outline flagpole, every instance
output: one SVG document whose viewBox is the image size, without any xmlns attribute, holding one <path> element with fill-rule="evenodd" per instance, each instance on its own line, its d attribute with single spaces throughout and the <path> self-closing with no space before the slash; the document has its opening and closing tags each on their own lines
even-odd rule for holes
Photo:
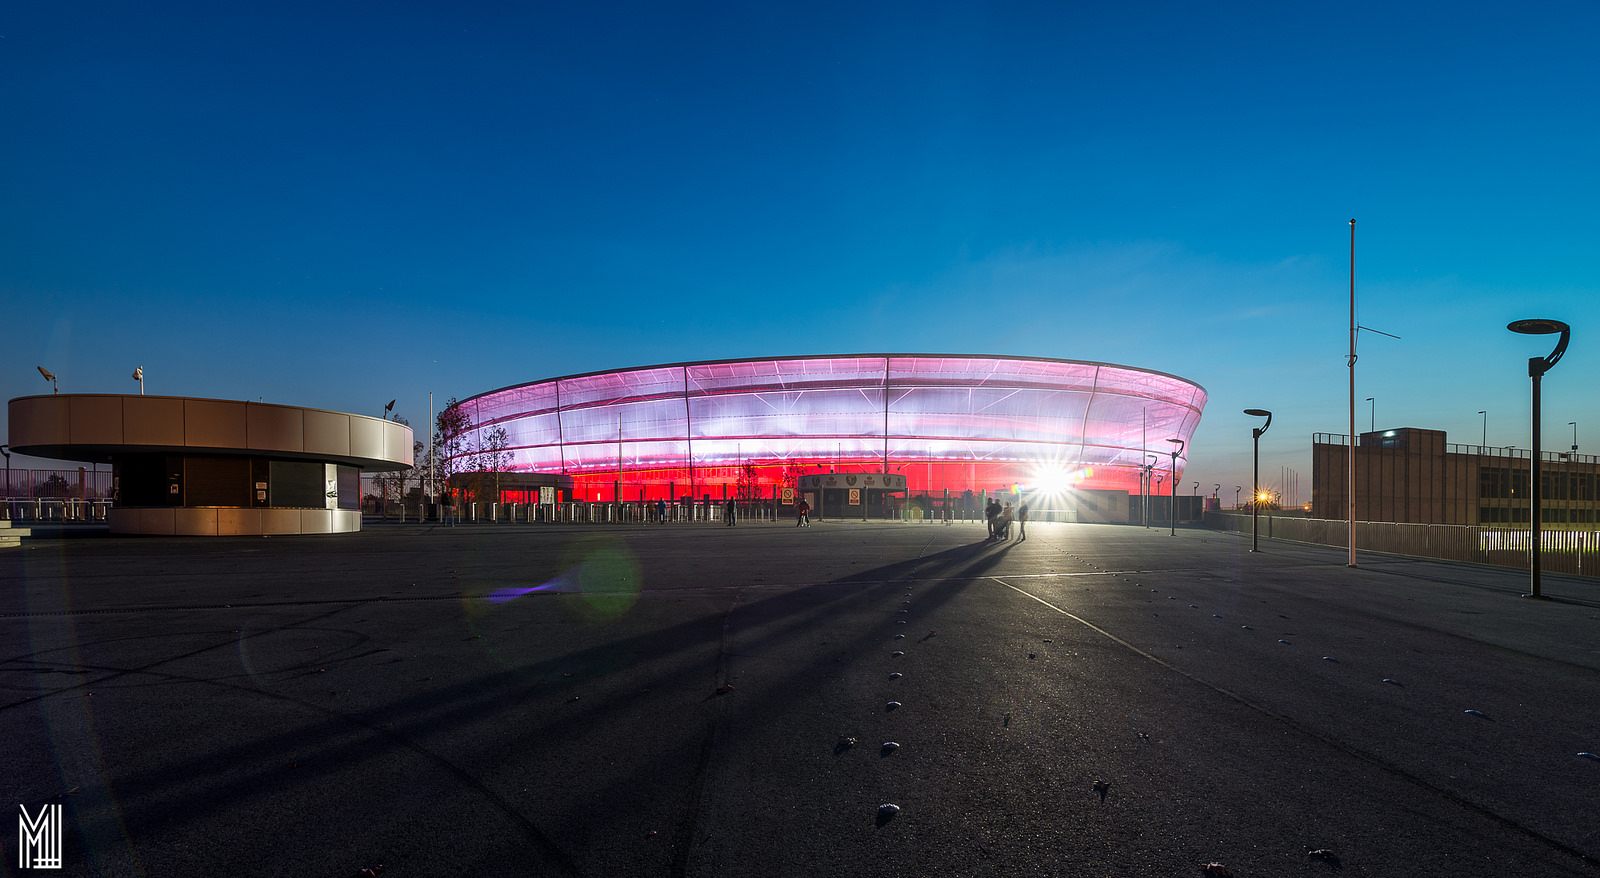
<svg viewBox="0 0 1600 878">
<path fill-rule="evenodd" d="M 1347 541 L 1348 552 L 1347 567 L 1357 567 L 1355 522 L 1356 516 L 1356 458 L 1355 395 L 1355 368 L 1357 360 L 1356 350 L 1358 327 L 1355 308 L 1355 217 L 1349 220 L 1350 232 L 1350 264 L 1349 293 L 1350 313 L 1348 366 L 1349 374 L 1349 431 L 1347 455 L 1347 492 L 1348 508 Z"/>
</svg>

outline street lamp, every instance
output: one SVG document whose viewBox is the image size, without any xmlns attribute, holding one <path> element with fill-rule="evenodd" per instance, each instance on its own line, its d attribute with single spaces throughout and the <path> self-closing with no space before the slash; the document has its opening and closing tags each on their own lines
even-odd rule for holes
<svg viewBox="0 0 1600 878">
<path fill-rule="evenodd" d="M 1236 500 L 1234 508 L 1236 512 L 1240 503 L 1240 495 L 1242 490 L 1242 486 L 1236 486 Z"/>
<path fill-rule="evenodd" d="M 8 501 L 6 514 L 9 518 L 9 500 L 11 493 L 11 481 L 10 472 L 11 470 L 9 445 L 4 444 L 0 444 L 0 455 L 4 455 L 6 471 L 5 482 L 6 487 L 5 492 L 5 497 Z"/>
<path fill-rule="evenodd" d="M 1143 494 L 1141 500 L 1141 512 L 1145 528 L 1150 529 L 1150 519 L 1148 506 L 1151 493 L 1150 485 L 1155 462 L 1160 459 L 1157 455 L 1146 452 L 1147 459 L 1142 468 L 1143 474 Z"/>
<path fill-rule="evenodd" d="M 57 376 L 49 370 L 42 366 L 36 366 L 36 368 L 43 378 L 52 383 L 52 393 L 58 393 L 57 380 Z"/>
<path fill-rule="evenodd" d="M 1375 432 L 1375 397 L 1369 397 L 1364 400 L 1369 402 L 1369 432 Z"/>
<path fill-rule="evenodd" d="M 1563 356 L 1570 340 L 1570 327 L 1565 322 L 1549 319 L 1523 319 L 1508 324 L 1506 329 L 1519 334 L 1540 335 L 1559 334 L 1559 341 L 1551 353 L 1543 357 L 1528 358 L 1528 371 L 1531 381 L 1531 427 L 1532 437 L 1530 487 L 1530 572 L 1531 592 L 1523 596 L 1542 600 L 1541 581 L 1541 504 L 1542 500 L 1541 469 L 1541 379 Z"/>
<path fill-rule="evenodd" d="M 392 399 L 384 406 L 383 413 L 383 419 L 388 421 L 397 401 L 398 400 Z"/>
<path fill-rule="evenodd" d="M 1487 425 L 1486 410 L 1481 410 L 1477 412 L 1482 418 L 1482 434 L 1480 448 L 1480 455 L 1481 453 L 1481 449 L 1487 447 L 1486 437 L 1487 439 Z"/>
<path fill-rule="evenodd" d="M 1178 485 L 1178 480 L 1176 474 L 1176 463 L 1185 446 L 1184 440 L 1170 437 L 1167 441 L 1174 444 L 1174 449 L 1170 452 L 1172 460 L 1171 464 L 1172 480 L 1170 499 L 1171 506 L 1169 518 L 1170 535 L 1175 536 L 1176 509 L 1176 489 Z"/>
<path fill-rule="evenodd" d="M 1222 484 L 1218 483 L 1214 485 L 1214 489 L 1212 499 L 1218 502 L 1220 509 L 1220 498 L 1219 496 L 1221 485 Z"/>
<path fill-rule="evenodd" d="M 1573 443 L 1571 449 L 1575 459 L 1578 450 L 1577 424 L 1574 420 L 1574 422 L 1569 422 L 1569 426 L 1573 426 Z"/>
<path fill-rule="evenodd" d="M 1258 552 L 1258 514 L 1260 502 L 1259 473 L 1259 439 L 1271 425 L 1272 413 L 1264 409 L 1253 408 L 1244 410 L 1244 414 L 1257 417 L 1266 417 L 1266 422 L 1258 428 L 1252 428 L 1253 454 L 1252 548 L 1251 552 Z"/>
<path fill-rule="evenodd" d="M 132 379 L 139 383 L 140 391 L 140 395 L 144 396 L 144 376 L 142 366 L 137 366 L 131 375 Z"/>
</svg>

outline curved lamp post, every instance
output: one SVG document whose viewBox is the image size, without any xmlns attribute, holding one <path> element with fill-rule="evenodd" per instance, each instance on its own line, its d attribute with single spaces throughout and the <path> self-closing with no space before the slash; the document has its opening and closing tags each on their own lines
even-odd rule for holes
<svg viewBox="0 0 1600 878">
<path fill-rule="evenodd" d="M 1240 495 L 1242 490 L 1242 486 L 1236 486 L 1236 497 L 1235 510 L 1237 511 L 1240 501 Z"/>
<path fill-rule="evenodd" d="M 1559 334 L 1559 340 L 1554 350 L 1544 357 L 1531 357 L 1528 361 L 1528 371 L 1532 386 L 1532 437 L 1530 487 L 1530 571 L 1531 592 L 1523 596 L 1542 600 L 1541 581 L 1541 506 L 1542 502 L 1541 465 L 1541 379 L 1563 356 L 1570 340 L 1570 326 L 1564 322 L 1548 319 L 1523 319 L 1507 324 L 1507 329 L 1515 333 L 1533 335 Z"/>
<path fill-rule="evenodd" d="M 1272 413 L 1264 409 L 1253 408 L 1244 410 L 1244 414 L 1257 417 L 1266 417 L 1266 422 L 1258 428 L 1252 428 L 1253 450 L 1252 536 L 1252 545 L 1251 552 L 1258 552 L 1258 515 L 1260 500 L 1259 477 L 1259 439 L 1271 425 Z"/>
<path fill-rule="evenodd" d="M 1172 479 L 1170 499 L 1171 506 L 1169 518 L 1170 535 L 1175 536 L 1176 507 L 1176 489 L 1178 485 L 1178 480 L 1176 476 L 1176 463 L 1185 446 L 1185 441 L 1177 438 L 1171 438 L 1166 441 L 1175 445 L 1174 449 L 1170 452 L 1172 460 Z"/>
</svg>

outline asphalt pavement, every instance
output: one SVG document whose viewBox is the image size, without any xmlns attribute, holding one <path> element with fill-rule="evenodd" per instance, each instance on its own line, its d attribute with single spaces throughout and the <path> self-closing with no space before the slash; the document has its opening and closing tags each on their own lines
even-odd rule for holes
<svg viewBox="0 0 1600 878">
<path fill-rule="evenodd" d="M 1525 601 L 1517 572 L 1367 554 L 1353 571 L 1340 550 L 1249 539 L 1203 530 L 1033 523 L 1027 541 L 987 542 L 980 524 L 743 523 L 739 526 L 376 526 L 352 537 L 36 539 L 0 554 L 0 731 L 12 805 L 63 804 L 65 875 L 117 875 L 534 876 L 1183 876 L 1219 862 L 1234 876 L 1600 875 L 1600 758 L 1600 708 L 1600 583 L 1549 577 L 1550 602 Z M 15 833 L 0 830 L 0 874 L 18 874 Z"/>
</svg>

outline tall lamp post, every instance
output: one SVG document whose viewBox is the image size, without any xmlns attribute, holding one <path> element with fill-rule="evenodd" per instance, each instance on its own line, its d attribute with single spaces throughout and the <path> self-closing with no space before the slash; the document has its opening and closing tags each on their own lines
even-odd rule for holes
<svg viewBox="0 0 1600 878">
<path fill-rule="evenodd" d="M 1548 319 L 1523 319 L 1508 324 L 1506 329 L 1519 334 L 1540 335 L 1559 334 L 1559 340 L 1554 350 L 1544 357 L 1532 357 L 1528 359 L 1528 371 L 1531 381 L 1531 430 L 1532 436 L 1530 490 L 1530 572 L 1531 592 L 1523 597 L 1543 599 L 1541 587 L 1541 515 L 1542 511 L 1541 454 L 1541 379 L 1563 356 L 1570 340 L 1570 326 L 1564 322 Z"/>
<path fill-rule="evenodd" d="M 1364 400 L 1369 402 L 1369 432 L 1375 432 L 1375 397 L 1369 397 Z"/>
<path fill-rule="evenodd" d="M 1487 447 L 1487 425 L 1486 410 L 1477 411 L 1482 417 L 1482 432 L 1480 448 L 1481 449 Z M 1480 449 L 1480 455 L 1482 453 Z"/>
<path fill-rule="evenodd" d="M 1150 529 L 1150 518 L 1148 506 L 1151 493 L 1151 482 L 1155 461 L 1159 459 L 1156 455 L 1147 453 L 1147 459 L 1143 467 L 1143 474 L 1144 495 L 1141 502 L 1143 522 L 1146 529 Z"/>
<path fill-rule="evenodd" d="M 1272 413 L 1264 409 L 1253 408 L 1244 410 L 1244 414 L 1256 417 L 1266 417 L 1266 422 L 1258 428 L 1252 428 L 1253 450 L 1252 536 L 1252 545 L 1251 552 L 1258 552 L 1258 517 L 1260 501 L 1259 474 L 1259 439 L 1271 425 Z"/>
<path fill-rule="evenodd" d="M 1240 495 L 1242 490 L 1242 486 L 1236 486 L 1236 495 L 1235 512 L 1238 508 L 1240 503 Z"/>
<path fill-rule="evenodd" d="M 1177 438 L 1171 438 L 1166 441 L 1175 445 L 1171 453 L 1172 481 L 1170 499 L 1171 506 L 1169 518 L 1170 535 L 1175 536 L 1176 511 L 1176 489 L 1178 485 L 1178 480 L 1176 474 L 1176 463 L 1185 446 L 1185 441 Z"/>
<path fill-rule="evenodd" d="M 4 455 L 6 472 L 5 481 L 5 497 L 8 501 L 11 493 L 11 479 L 10 472 L 11 470 L 9 445 L 0 444 L 0 455 Z M 9 509 L 7 509 L 6 517 L 9 517 Z"/>
<path fill-rule="evenodd" d="M 1577 423 L 1575 422 L 1569 422 L 1569 426 L 1573 426 L 1573 441 L 1571 449 L 1575 461 L 1578 450 L 1578 440 Z"/>
</svg>

